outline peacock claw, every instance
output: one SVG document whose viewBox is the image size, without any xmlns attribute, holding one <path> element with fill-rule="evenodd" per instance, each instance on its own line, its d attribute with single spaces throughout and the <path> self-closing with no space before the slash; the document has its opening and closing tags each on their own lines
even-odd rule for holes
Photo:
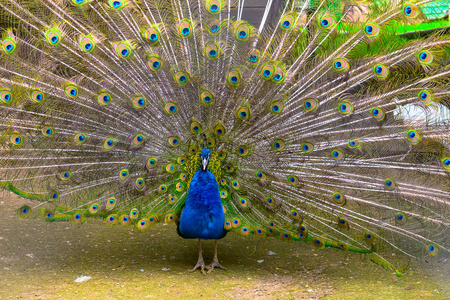
<svg viewBox="0 0 450 300">
<path fill-rule="evenodd" d="M 221 265 L 217 259 L 214 259 L 212 263 L 209 265 L 205 267 L 209 270 L 208 271 L 207 273 L 211 273 L 214 269 L 215 268 L 221 268 L 219 269 L 227 270 L 226 268 Z"/>
<path fill-rule="evenodd" d="M 202 254 L 201 241 L 201 239 L 198 239 L 198 252 L 199 254 L 198 261 L 194 268 L 188 271 L 193 272 L 197 269 L 201 269 L 200 270 L 203 275 L 206 275 L 205 269 L 205 265 Z"/>
<path fill-rule="evenodd" d="M 205 264 L 202 258 L 199 258 L 198 262 L 197 263 L 193 269 L 189 270 L 189 272 L 193 272 L 198 269 L 200 269 L 201 273 L 204 275 L 206 275 L 205 268 Z"/>
</svg>

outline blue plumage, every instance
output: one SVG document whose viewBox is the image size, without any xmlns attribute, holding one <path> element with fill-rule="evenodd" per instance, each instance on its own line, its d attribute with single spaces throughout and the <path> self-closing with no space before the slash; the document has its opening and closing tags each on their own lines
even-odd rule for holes
<svg viewBox="0 0 450 300">
<path fill-rule="evenodd" d="M 203 149 L 201 153 L 202 161 L 202 168 L 197 171 L 191 181 L 184 209 L 181 215 L 180 222 L 178 226 L 178 232 L 181 237 L 186 238 L 215 239 L 220 239 L 224 237 L 227 232 L 224 228 L 225 217 L 219 191 L 219 187 L 217 181 L 212 172 L 207 169 L 207 164 L 209 160 L 210 153 L 210 149 Z"/>
</svg>

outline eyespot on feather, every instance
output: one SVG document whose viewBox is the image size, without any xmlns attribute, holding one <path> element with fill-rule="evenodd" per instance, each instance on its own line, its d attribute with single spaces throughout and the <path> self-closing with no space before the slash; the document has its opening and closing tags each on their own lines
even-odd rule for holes
<svg viewBox="0 0 450 300">
<path fill-rule="evenodd" d="M 273 77 L 275 73 L 276 68 L 273 64 L 269 63 L 264 63 L 266 64 L 263 64 L 260 71 L 260 75 L 262 79 L 267 80 L 271 80 Z"/>
<path fill-rule="evenodd" d="M 213 42 L 208 42 L 205 47 L 204 52 L 205 56 L 209 59 L 211 60 L 215 60 L 219 58 L 221 53 L 220 52 L 219 45 Z"/>
<path fill-rule="evenodd" d="M 78 95 L 78 89 L 74 84 L 68 83 L 70 84 L 66 84 L 64 88 L 64 92 L 66 96 L 72 99 L 75 99 Z"/>
<path fill-rule="evenodd" d="M 422 138 L 421 134 L 416 130 L 412 129 L 410 130 L 408 130 L 406 134 L 407 139 L 412 145 L 416 145 L 420 143 Z"/>
<path fill-rule="evenodd" d="M 96 99 L 97 103 L 103 106 L 109 105 L 112 101 L 112 97 L 111 94 L 105 91 L 101 91 L 96 97 Z"/>
<path fill-rule="evenodd" d="M 6 88 L 0 88 L 0 101 L 4 104 L 8 104 L 12 103 L 13 100 L 13 96 L 10 89 Z"/>
<path fill-rule="evenodd" d="M 89 213 L 93 215 L 95 215 L 100 212 L 100 207 L 97 203 L 93 203 L 90 207 L 89 209 Z"/>
<path fill-rule="evenodd" d="M 3 51 L 7 54 L 12 54 L 15 50 L 17 45 L 15 40 L 9 37 L 6 37 L 2 42 L 2 47 Z"/>
<path fill-rule="evenodd" d="M 402 11 L 406 18 L 416 18 L 419 14 L 420 8 L 419 10 L 418 6 L 412 3 L 405 3 L 404 5 L 403 3 L 403 7 Z"/>
<path fill-rule="evenodd" d="M 79 41 L 80 50 L 86 53 L 92 53 L 95 48 L 96 44 L 96 43 L 92 35 L 89 34 L 89 35 L 82 36 Z"/>
<path fill-rule="evenodd" d="M 334 70 L 338 72 L 343 72 L 348 70 L 350 66 L 349 60 L 344 57 L 338 57 L 333 61 L 333 65 L 332 65 Z"/>
<path fill-rule="evenodd" d="M 215 147 L 216 143 L 214 139 L 212 138 L 208 138 L 206 141 L 207 147 L 210 148 Z"/>
<path fill-rule="evenodd" d="M 256 171 L 255 174 L 258 180 L 262 182 L 263 182 L 267 181 L 267 176 L 261 171 Z"/>
<path fill-rule="evenodd" d="M 296 22 L 296 16 L 295 12 L 289 12 L 284 15 L 281 18 L 279 23 L 280 29 L 285 30 L 287 30 L 292 29 Z"/>
<path fill-rule="evenodd" d="M 135 96 L 131 99 L 131 103 L 132 107 L 139 111 L 143 109 L 147 106 L 147 102 L 146 98 L 145 98 L 141 96 Z"/>
<path fill-rule="evenodd" d="M 248 63 L 252 66 L 253 66 L 257 65 L 260 61 L 260 51 L 256 49 L 252 49 L 248 54 Z"/>
<path fill-rule="evenodd" d="M 145 144 L 145 140 L 146 140 L 144 135 L 139 133 L 134 136 L 131 142 L 131 144 L 130 146 L 134 148 L 143 146 L 144 142 Z"/>
<path fill-rule="evenodd" d="M 222 1 L 218 0 L 208 0 L 206 3 L 206 9 L 207 9 L 209 13 L 214 15 L 220 13 L 220 12 L 222 9 Z"/>
<path fill-rule="evenodd" d="M 75 6 L 80 7 L 85 6 L 83 5 L 87 4 L 93 0 L 72 0 L 72 4 Z"/>
<path fill-rule="evenodd" d="M 141 178 L 137 178 L 135 182 L 136 189 L 139 191 L 143 191 L 145 189 L 146 185 L 144 178 L 140 177 Z"/>
<path fill-rule="evenodd" d="M 442 160 L 442 164 L 443 168 L 447 171 L 450 171 L 450 157 L 444 157 Z"/>
<path fill-rule="evenodd" d="M 293 186 L 298 186 L 300 183 L 300 181 L 298 177 L 293 175 L 289 175 L 291 176 L 287 176 L 288 183 Z"/>
<path fill-rule="evenodd" d="M 339 113 L 345 116 L 352 114 L 354 109 L 352 103 L 351 103 L 347 100 L 343 100 L 343 101 L 339 103 L 338 108 Z"/>
<path fill-rule="evenodd" d="M 119 223 L 124 226 L 130 225 L 131 222 L 131 218 L 127 215 L 121 215 L 119 218 Z"/>
<path fill-rule="evenodd" d="M 344 159 L 345 156 L 343 152 L 342 151 L 342 150 L 336 148 L 331 151 L 331 158 L 335 160 L 340 160 Z"/>
<path fill-rule="evenodd" d="M 250 153 L 249 149 L 246 145 L 243 145 L 239 146 L 237 150 L 237 154 L 241 157 L 245 157 L 249 155 Z"/>
<path fill-rule="evenodd" d="M 126 169 L 122 169 L 119 173 L 119 179 L 120 183 L 124 184 L 125 183 L 128 181 L 130 175 L 128 170 Z"/>
<path fill-rule="evenodd" d="M 284 140 L 280 139 L 276 139 L 272 144 L 272 149 L 279 152 L 283 151 L 285 148 L 285 144 Z"/>
<path fill-rule="evenodd" d="M 373 22 L 368 22 L 364 27 L 364 33 L 367 37 L 372 38 L 373 38 L 379 35 L 380 31 L 380 29 L 379 25 Z"/>
<path fill-rule="evenodd" d="M 26 219 L 30 216 L 31 212 L 31 207 L 27 205 L 23 205 L 17 210 L 17 214 L 20 219 Z"/>
<path fill-rule="evenodd" d="M 375 238 L 375 237 L 371 232 L 367 232 L 367 231 L 363 233 L 364 238 L 367 242 L 372 243 L 374 242 Z"/>
<path fill-rule="evenodd" d="M 200 100 L 201 104 L 208 106 L 212 104 L 214 99 L 214 94 L 209 91 L 202 91 L 200 94 Z"/>
<path fill-rule="evenodd" d="M 227 83 L 232 87 L 236 87 L 240 85 L 242 80 L 240 71 L 238 70 L 232 70 L 228 72 L 226 78 L 227 79 Z"/>
<path fill-rule="evenodd" d="M 384 182 L 384 187 L 389 190 L 395 190 L 397 186 L 395 181 L 394 180 L 390 178 L 386 178 Z"/>
<path fill-rule="evenodd" d="M 192 35 L 193 29 L 193 27 L 191 21 L 188 19 L 183 19 L 178 26 L 178 31 L 179 35 L 183 38 L 188 38 Z"/>
<path fill-rule="evenodd" d="M 224 126 L 221 122 L 220 120 L 215 124 L 214 129 L 214 133 L 218 136 L 223 136 L 226 132 L 226 130 Z"/>
<path fill-rule="evenodd" d="M 163 61 L 157 56 L 152 56 L 148 58 L 147 65 L 152 71 L 157 72 L 161 70 L 163 66 Z"/>
<path fill-rule="evenodd" d="M 249 120 L 251 116 L 251 111 L 249 106 L 242 106 L 237 110 L 237 114 L 238 118 L 242 120 L 243 121 Z"/>
<path fill-rule="evenodd" d="M 86 142 L 87 138 L 87 136 L 83 133 L 78 133 L 74 135 L 72 140 L 76 145 L 80 145 Z"/>
<path fill-rule="evenodd" d="M 380 121 L 384 120 L 385 116 L 385 113 L 383 108 L 381 107 L 375 107 L 370 110 L 370 113 L 372 116 L 376 121 Z"/>
<path fill-rule="evenodd" d="M 180 141 L 179 137 L 175 136 L 171 136 L 173 137 L 169 137 L 168 140 L 167 140 L 170 147 L 178 147 L 180 145 Z"/>
<path fill-rule="evenodd" d="M 421 103 L 425 104 L 423 105 L 428 105 L 432 104 L 434 100 L 434 96 L 432 92 L 428 90 L 421 90 L 418 95 L 418 97 Z"/>
<path fill-rule="evenodd" d="M 122 41 L 120 42 L 112 44 L 117 56 L 121 59 L 126 59 L 130 58 L 133 52 L 133 47 L 131 43 L 127 41 Z"/>
<path fill-rule="evenodd" d="M 395 220 L 397 224 L 402 225 L 406 223 L 407 219 L 405 214 L 401 212 L 397 212 L 395 216 Z"/>
<path fill-rule="evenodd" d="M 250 37 L 252 34 L 253 29 L 252 28 L 247 22 L 243 21 L 236 21 L 234 25 L 235 31 L 235 36 L 237 40 L 242 41 L 247 41 Z"/>
<path fill-rule="evenodd" d="M 114 149 L 116 143 L 114 139 L 110 138 L 107 139 L 102 142 L 102 150 L 105 151 L 110 151 Z"/>
<path fill-rule="evenodd" d="M 439 251 L 439 249 L 437 245 L 433 244 L 429 244 L 426 249 L 427 249 L 428 254 L 432 256 L 437 256 Z"/>
<path fill-rule="evenodd" d="M 303 108 L 306 112 L 314 112 L 318 109 L 319 105 L 319 103 L 317 99 L 315 98 L 306 98 L 303 102 L 302 104 Z"/>
<path fill-rule="evenodd" d="M 108 3 L 110 7 L 114 10 L 120 10 L 126 6 L 126 0 L 108 0 Z"/>
<path fill-rule="evenodd" d="M 216 35 L 220 33 L 220 22 L 216 19 L 209 21 L 208 25 L 207 23 L 207 28 L 210 34 L 212 35 Z"/>
<path fill-rule="evenodd" d="M 50 127 L 46 126 L 41 129 L 41 132 L 45 137 L 49 137 L 53 135 L 54 133 L 54 131 L 52 127 Z"/>
<path fill-rule="evenodd" d="M 30 100 L 34 103 L 42 103 L 45 99 L 45 94 L 38 89 L 34 89 L 36 90 L 32 90 L 30 94 Z"/>
<path fill-rule="evenodd" d="M 349 139 L 348 146 L 349 148 L 353 149 L 357 149 L 361 148 L 361 143 L 359 139 L 358 138 L 354 138 L 350 140 Z"/>
<path fill-rule="evenodd" d="M 9 141 L 12 145 L 17 146 L 18 146 L 22 145 L 24 140 L 22 136 L 16 132 L 9 137 Z"/>
<path fill-rule="evenodd" d="M 70 171 L 62 171 L 61 173 L 60 171 L 59 178 L 60 180 L 65 181 L 69 180 L 70 179 L 72 174 L 71 173 Z"/>
<path fill-rule="evenodd" d="M 160 33 L 159 28 L 157 25 L 153 25 L 150 27 L 145 27 L 141 28 L 140 33 L 142 38 L 146 41 L 152 46 L 157 45 L 160 39 Z"/>
<path fill-rule="evenodd" d="M 114 209 L 115 205 L 116 205 L 116 201 L 115 197 L 111 197 L 107 199 L 105 206 L 106 210 L 110 211 L 110 210 Z"/>
<path fill-rule="evenodd" d="M 57 26 L 55 26 L 46 31 L 45 36 L 48 43 L 53 46 L 58 46 L 62 39 L 62 33 Z"/>
<path fill-rule="evenodd" d="M 176 83 L 180 86 L 185 86 L 190 80 L 190 76 L 188 72 L 184 71 L 179 71 L 174 75 L 174 79 Z"/>
<path fill-rule="evenodd" d="M 432 53 L 431 52 L 427 50 L 422 50 L 424 51 L 420 51 L 417 55 L 417 58 L 420 63 L 424 65 L 428 65 L 432 63 L 434 58 Z"/>
<path fill-rule="evenodd" d="M 329 29 L 333 27 L 336 23 L 336 20 L 334 16 L 332 15 L 326 14 L 328 15 L 325 15 L 319 19 L 319 25 L 324 29 Z"/>
<path fill-rule="evenodd" d="M 172 102 L 169 102 L 164 105 L 164 111 L 165 111 L 167 115 L 172 116 L 178 113 L 178 105 L 176 103 Z"/>
<path fill-rule="evenodd" d="M 389 69 L 385 64 L 381 63 L 377 63 L 379 64 L 375 64 L 375 65 L 373 68 L 373 72 L 375 76 L 379 79 L 384 79 L 388 77 L 390 72 L 389 73 Z"/>
<path fill-rule="evenodd" d="M 345 205 L 346 201 L 346 200 L 345 196 L 341 193 L 339 192 L 335 192 L 333 195 L 333 200 L 336 204 L 341 205 Z"/>
<path fill-rule="evenodd" d="M 302 152 L 308 154 L 306 153 L 311 153 L 314 149 L 314 145 L 310 142 L 303 142 L 301 146 L 301 148 Z"/>
<path fill-rule="evenodd" d="M 71 223 L 74 224 L 80 224 L 84 223 L 84 215 L 81 213 L 74 213 L 72 216 L 72 218 Z"/>
</svg>

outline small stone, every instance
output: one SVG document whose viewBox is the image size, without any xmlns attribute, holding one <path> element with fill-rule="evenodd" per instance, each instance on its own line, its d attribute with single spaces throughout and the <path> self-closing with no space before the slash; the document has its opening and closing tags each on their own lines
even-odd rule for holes
<svg viewBox="0 0 450 300">
<path fill-rule="evenodd" d="M 269 250 L 268 255 L 277 255 L 277 253 L 270 251 Z"/>
<path fill-rule="evenodd" d="M 74 280 L 76 281 L 73 282 L 77 282 L 79 283 L 92 279 L 92 277 L 88 276 L 82 276 L 84 275 L 81 276 Z"/>
</svg>

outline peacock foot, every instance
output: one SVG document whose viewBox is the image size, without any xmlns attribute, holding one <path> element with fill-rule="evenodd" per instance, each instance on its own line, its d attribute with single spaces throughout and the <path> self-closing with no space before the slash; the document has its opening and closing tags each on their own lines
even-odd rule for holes
<svg viewBox="0 0 450 300">
<path fill-rule="evenodd" d="M 190 270 L 189 271 L 189 272 L 193 272 L 198 269 L 200 269 L 201 273 L 204 275 L 206 275 L 205 269 L 205 265 L 204 261 L 202 257 L 199 257 L 198 261 L 194 268 Z"/>
<path fill-rule="evenodd" d="M 225 270 L 226 270 L 226 268 L 222 266 L 219 262 L 217 258 L 215 258 L 211 264 L 205 267 L 209 270 L 208 271 L 207 273 L 211 273 L 214 269 L 215 268 L 219 268 Z"/>
</svg>

